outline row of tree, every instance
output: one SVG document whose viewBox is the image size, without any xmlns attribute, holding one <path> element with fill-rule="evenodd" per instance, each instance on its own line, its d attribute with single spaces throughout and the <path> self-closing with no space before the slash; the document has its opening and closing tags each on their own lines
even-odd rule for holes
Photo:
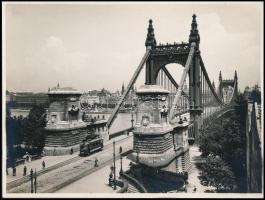
<svg viewBox="0 0 265 200">
<path fill-rule="evenodd" d="M 6 138 L 8 154 L 8 159 L 14 160 L 21 156 L 21 152 L 16 149 L 20 149 L 21 144 L 25 144 L 25 149 L 36 149 L 36 153 L 41 153 L 45 144 L 45 132 L 43 128 L 46 126 L 46 113 L 45 109 L 43 105 L 34 105 L 31 109 L 29 113 L 28 117 L 24 118 L 22 116 L 16 117 L 11 117 L 10 111 L 8 106 L 7 108 L 6 123 Z"/>
<path fill-rule="evenodd" d="M 245 127 L 247 111 L 247 102 L 244 100 L 242 95 L 239 95 L 235 107 L 235 112 L 229 113 L 214 123 L 213 123 L 205 130 L 203 132 L 199 138 L 200 151 L 202 152 L 202 156 L 206 161 L 205 163 L 200 165 L 201 173 L 199 177 L 203 185 L 215 187 L 217 192 L 246 192 L 246 133 Z"/>
</svg>

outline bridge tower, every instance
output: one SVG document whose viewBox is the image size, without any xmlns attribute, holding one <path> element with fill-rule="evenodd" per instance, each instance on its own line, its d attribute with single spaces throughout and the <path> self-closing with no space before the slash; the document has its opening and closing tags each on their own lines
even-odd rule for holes
<svg viewBox="0 0 265 200">
<path fill-rule="evenodd" d="M 145 84 L 148 85 L 155 85 L 155 67 L 154 58 L 155 57 L 151 56 L 150 57 L 146 62 L 146 79 Z M 154 33 L 154 30 L 151 18 L 149 21 L 149 24 L 147 36 L 145 43 L 146 49 L 154 49 L 156 45 L 156 41 Z"/>
<path fill-rule="evenodd" d="M 146 49 L 150 49 L 151 51 L 150 55 L 146 62 L 146 74 L 145 85 L 153 85 L 157 84 L 157 79 L 159 72 L 161 69 L 165 70 L 165 65 L 172 63 L 176 63 L 184 66 L 188 58 L 189 50 L 191 46 L 191 43 L 195 43 L 196 45 L 191 67 L 189 71 L 189 83 L 190 107 L 191 121 L 196 123 L 194 123 L 195 136 L 198 136 L 198 131 L 200 127 L 201 121 L 200 117 L 202 112 L 201 84 L 201 80 L 200 73 L 201 75 L 200 58 L 200 49 L 199 51 L 200 36 L 197 28 L 196 15 L 194 14 L 193 16 L 189 38 L 189 43 L 175 44 L 157 45 L 154 32 L 153 23 L 151 19 L 149 22 L 147 37 L 145 43 Z"/>
<path fill-rule="evenodd" d="M 200 36 L 197 27 L 196 16 L 194 13 L 191 27 L 191 29 L 189 37 L 189 44 L 191 45 L 192 42 L 195 42 L 196 46 L 195 45 L 195 50 L 191 67 L 189 71 L 189 80 L 190 88 L 189 86 L 190 92 L 190 118 L 192 124 L 193 122 L 194 126 L 194 131 L 195 138 L 199 135 L 198 131 L 201 125 L 202 102 L 201 93 L 202 93 L 201 88 L 201 81 L 200 73 L 201 75 L 200 58 L 200 49 L 199 51 Z"/>
<path fill-rule="evenodd" d="M 234 80 L 235 84 L 235 89 L 234 87 L 235 91 L 235 95 L 239 94 L 238 93 L 238 82 L 237 71 L 235 70 Z"/>
</svg>

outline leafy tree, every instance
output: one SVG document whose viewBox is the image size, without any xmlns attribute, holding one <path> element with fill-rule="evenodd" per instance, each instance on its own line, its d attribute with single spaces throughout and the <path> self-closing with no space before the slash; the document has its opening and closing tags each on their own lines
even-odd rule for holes
<svg viewBox="0 0 265 200">
<path fill-rule="evenodd" d="M 218 156 L 210 155 L 206 158 L 206 162 L 200 165 L 201 170 L 199 178 L 201 182 L 202 185 L 207 186 L 211 186 L 215 187 L 217 192 L 221 192 L 222 191 L 227 192 L 231 192 L 235 190 L 236 186 L 235 178 L 233 172 L 227 163 L 226 163 Z"/>
<path fill-rule="evenodd" d="M 261 102 L 261 93 L 259 89 L 259 86 L 256 84 L 253 89 L 251 93 L 251 98 L 256 102 L 260 104 Z"/>
<path fill-rule="evenodd" d="M 245 124 L 246 118 L 247 104 L 242 95 L 238 95 L 240 96 L 236 100 L 235 109 L 236 107 L 236 112 L 226 114 L 220 119 L 211 124 L 203 133 L 199 138 L 200 151 L 202 152 L 202 157 L 207 158 L 209 155 L 218 156 L 225 162 L 229 165 L 234 173 L 240 192 L 244 192 L 246 190 L 245 186 L 246 178 L 246 143 Z"/>
<path fill-rule="evenodd" d="M 14 135 L 14 143 L 17 144 L 17 145 L 22 143 L 24 139 L 23 126 L 25 122 L 25 120 L 27 119 L 23 118 L 23 116 L 21 116 L 13 118 L 15 119 L 15 123 L 14 130 L 15 128 Z"/>
<path fill-rule="evenodd" d="M 46 125 L 46 114 L 45 109 L 43 105 L 34 105 L 30 111 L 29 114 L 28 119 L 25 121 L 23 129 L 25 137 L 25 141 L 26 145 L 37 147 L 38 150 L 41 152 L 45 144 L 45 137 L 46 137 L 44 129 L 43 129 Z"/>
<path fill-rule="evenodd" d="M 14 142 L 15 134 L 15 119 L 13 118 L 9 115 L 7 115 L 6 118 L 6 136 L 7 152 L 7 158 L 9 162 L 6 164 L 10 165 L 8 166 L 13 165 L 13 164 L 15 160 L 14 150 L 13 148 L 15 141 Z"/>
</svg>

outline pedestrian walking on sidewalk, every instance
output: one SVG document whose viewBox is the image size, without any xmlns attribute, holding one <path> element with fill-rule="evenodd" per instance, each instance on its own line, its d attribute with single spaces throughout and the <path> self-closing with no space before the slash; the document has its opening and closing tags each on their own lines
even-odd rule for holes
<svg viewBox="0 0 265 200">
<path fill-rule="evenodd" d="M 27 170 L 27 168 L 25 164 L 23 172 L 23 176 L 26 176 Z"/>
<path fill-rule="evenodd" d="M 120 145 L 120 155 L 122 152 L 122 147 Z"/>
<path fill-rule="evenodd" d="M 98 160 L 99 159 L 95 158 L 95 165 L 93 166 L 98 167 Z"/>
<path fill-rule="evenodd" d="M 14 165 L 13 170 L 13 176 L 16 176 L 16 167 Z"/>
<path fill-rule="evenodd" d="M 43 170 L 45 167 L 45 161 L 43 161 L 42 164 Z"/>
</svg>

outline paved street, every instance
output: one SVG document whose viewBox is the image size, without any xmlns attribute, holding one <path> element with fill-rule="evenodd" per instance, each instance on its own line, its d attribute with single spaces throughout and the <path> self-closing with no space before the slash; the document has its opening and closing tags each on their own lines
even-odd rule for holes
<svg viewBox="0 0 265 200">
<path fill-rule="evenodd" d="M 108 180 L 110 172 L 110 166 L 113 165 L 113 161 L 112 163 L 103 168 L 69 185 L 55 192 L 58 193 L 116 193 L 119 188 L 117 186 L 117 190 L 113 190 L 113 188 L 109 186 L 108 185 Z M 125 171 L 129 169 L 129 166 L 130 160 L 125 157 L 123 159 L 123 170 Z M 118 180 L 120 168 L 120 160 L 115 161 L 116 169 L 116 177 Z"/>
<path fill-rule="evenodd" d="M 113 155 L 113 148 L 112 144 L 113 140 L 110 140 L 109 142 L 105 144 L 105 147 L 103 151 L 97 152 L 87 157 L 82 157 L 77 161 L 73 163 L 67 165 L 51 171 L 45 174 L 38 176 L 37 181 L 38 184 L 37 187 L 38 192 L 44 192 L 48 190 L 52 189 L 56 186 L 62 184 L 68 180 L 81 174 L 86 172 L 91 169 L 94 168 L 94 161 L 97 156 L 97 158 L 99 162 L 99 164 L 108 161 Z M 119 146 L 122 146 L 123 150 L 124 151 L 129 149 L 132 148 L 132 137 L 122 136 L 118 137 L 120 138 L 115 138 L 115 142 L 117 140 L 116 153 L 118 156 Z M 30 183 L 28 182 L 10 190 L 7 192 L 30 192 Z M 118 140 L 122 140 L 120 139 L 124 139 L 119 144 Z"/>
<path fill-rule="evenodd" d="M 56 192 L 59 193 L 111 193 L 115 192 L 113 189 L 108 186 L 108 176 L 110 172 L 110 168 L 111 164 L 109 164 L 109 165 L 99 170 L 94 173 L 87 176 L 61 189 Z M 205 189 L 210 189 L 210 187 L 202 186 L 198 177 L 199 175 L 199 170 L 195 167 L 195 162 L 199 160 L 200 153 L 198 147 L 196 146 L 191 146 L 190 151 L 191 160 L 192 166 L 189 176 L 189 183 L 187 186 L 187 192 L 189 193 L 193 193 L 194 186 L 196 186 L 196 193 L 204 193 Z M 123 159 L 123 170 L 127 170 L 129 167 L 130 160 L 128 159 Z M 116 163 L 117 173 L 117 177 L 120 170 L 120 160 L 117 160 Z"/>
</svg>

